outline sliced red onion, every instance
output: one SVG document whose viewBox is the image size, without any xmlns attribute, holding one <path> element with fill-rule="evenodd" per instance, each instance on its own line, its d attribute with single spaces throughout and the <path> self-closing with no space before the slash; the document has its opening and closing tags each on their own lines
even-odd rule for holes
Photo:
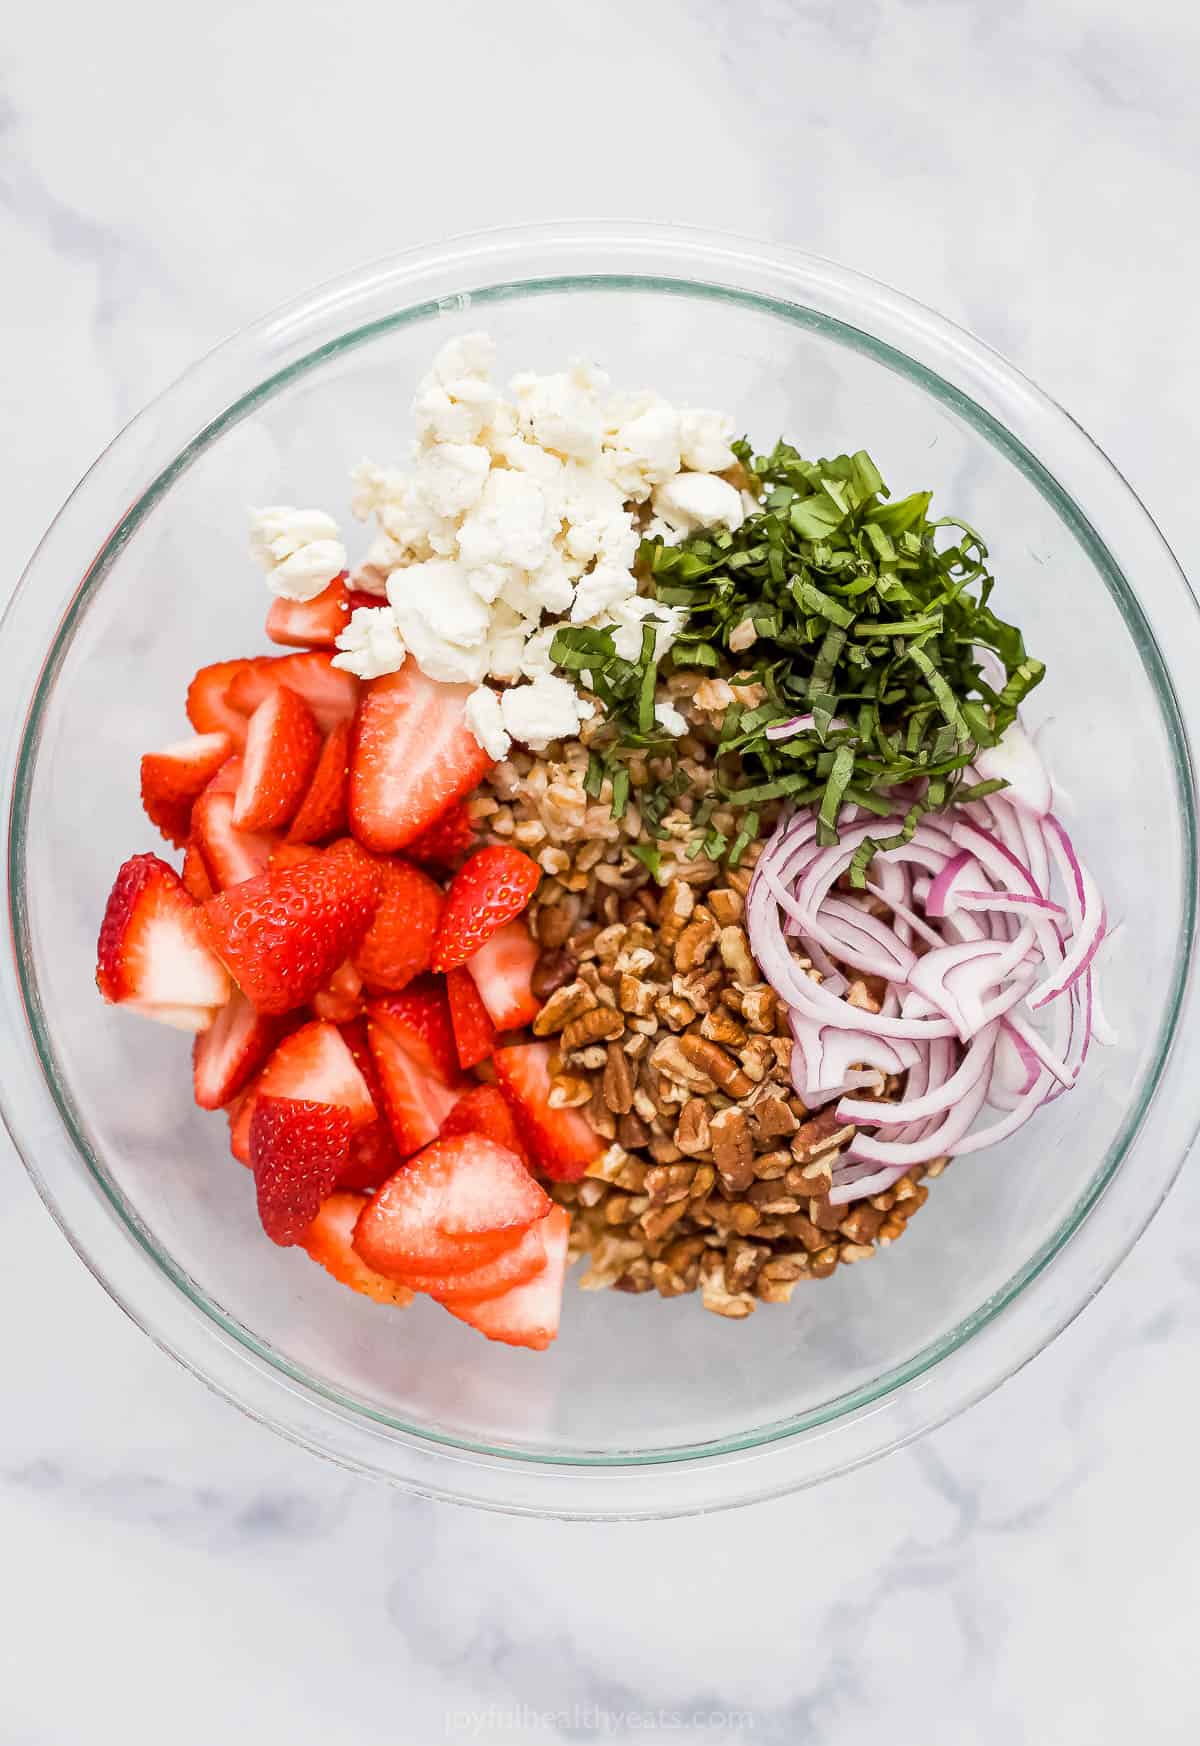
<svg viewBox="0 0 1200 1746">
<path fill-rule="evenodd" d="M 788 739 L 798 734 L 815 728 L 815 717 L 811 712 L 793 717 L 786 721 L 770 724 L 764 730 L 765 737 L 769 740 L 776 741 Z M 829 725 L 830 731 L 845 728 L 849 725 L 843 718 L 833 717 Z"/>
<path fill-rule="evenodd" d="M 973 1088 L 977 1079 L 988 1074 L 996 1042 L 996 1032 L 999 1020 L 976 1036 L 955 1072 L 936 1087 L 920 1095 L 892 1103 L 875 1104 L 849 1097 L 843 1098 L 836 1112 L 837 1120 L 850 1124 L 872 1124 L 878 1127 L 903 1126 L 942 1114 Z"/>
<path fill-rule="evenodd" d="M 935 874 L 930 886 L 925 906 L 927 915 L 936 918 L 943 918 L 954 907 L 956 891 L 964 885 L 977 885 L 983 873 L 977 860 L 967 850 L 961 850 Z"/>
<path fill-rule="evenodd" d="M 990 1074 L 984 1067 L 969 1090 L 943 1120 L 930 1131 L 914 1141 L 878 1140 L 859 1131 L 850 1142 L 847 1155 L 856 1161 L 906 1169 L 950 1152 L 965 1135 L 985 1103 Z M 989 1058 L 994 1049 L 994 1039 L 987 1051 Z"/>
<path fill-rule="evenodd" d="M 1036 817 L 1044 817 L 1052 808 L 1052 792 L 1050 779 L 1037 748 L 1018 721 L 1014 721 L 1004 732 L 998 744 L 979 750 L 974 759 L 974 767 L 984 781 L 1001 780 L 1007 783 L 1003 797 L 1019 809 L 1025 809 Z"/>
<path fill-rule="evenodd" d="M 1040 984 L 1030 1002 L 1031 1009 L 1035 1010 L 1057 998 L 1088 970 L 1104 937 L 1106 917 L 1102 896 L 1090 872 L 1079 862 L 1069 838 L 1055 817 L 1050 814 L 1045 822 L 1048 829 L 1047 840 L 1052 859 L 1056 861 L 1069 887 L 1067 896 L 1072 932 L 1071 942 L 1055 972 Z"/>
<path fill-rule="evenodd" d="M 1002 892 L 971 890 L 961 890 L 956 893 L 954 901 L 959 908 L 971 911 L 994 911 L 1015 916 L 1028 916 L 1034 910 L 1059 916 L 1066 916 L 1063 906 L 1049 899 L 1037 896 L 1027 892 Z"/>
</svg>

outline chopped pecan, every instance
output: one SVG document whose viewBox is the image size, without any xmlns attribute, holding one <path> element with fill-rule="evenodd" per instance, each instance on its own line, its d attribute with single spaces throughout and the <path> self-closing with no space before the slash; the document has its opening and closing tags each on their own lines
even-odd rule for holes
<svg viewBox="0 0 1200 1746">
<path fill-rule="evenodd" d="M 777 1064 L 772 1039 L 758 1035 L 751 1037 L 745 1047 L 740 1050 L 738 1056 L 742 1069 L 748 1080 L 754 1083 L 762 1083 Z"/>
<path fill-rule="evenodd" d="M 696 1010 L 689 1001 L 679 995 L 660 993 L 655 999 L 655 1012 L 662 1022 L 674 1031 L 681 1031 L 697 1017 Z"/>
<path fill-rule="evenodd" d="M 695 904 L 695 897 L 690 885 L 680 880 L 673 880 L 664 889 L 659 906 L 659 944 L 662 951 L 670 953 L 692 914 Z"/>
<path fill-rule="evenodd" d="M 552 1080 L 547 1102 L 551 1108 L 577 1108 L 588 1102 L 592 1094 L 592 1087 L 589 1080 L 579 1075 L 559 1074 Z"/>
<path fill-rule="evenodd" d="M 683 1043 L 688 1040 L 670 1036 L 659 1040 L 651 1053 L 650 1061 L 654 1068 L 675 1082 L 696 1091 L 711 1092 L 716 1088 L 714 1079 L 685 1053 Z"/>
<path fill-rule="evenodd" d="M 755 1299 L 747 1293 L 729 1293 L 725 1283 L 724 1259 L 718 1251 L 710 1251 L 701 1258 L 700 1267 L 701 1302 L 704 1308 L 731 1319 L 741 1319 L 753 1312 L 755 1305 Z"/>
<path fill-rule="evenodd" d="M 619 1008 L 628 1014 L 640 1017 L 648 1016 L 654 1009 L 657 991 L 654 985 L 629 972 L 625 972 L 620 975 L 617 997 Z"/>
<path fill-rule="evenodd" d="M 732 1238 L 726 1247 L 724 1266 L 724 1281 L 727 1292 L 735 1295 L 751 1290 L 770 1251 L 761 1244 L 740 1238 Z"/>
<path fill-rule="evenodd" d="M 633 1108 L 634 1077 L 632 1068 L 624 1049 L 619 1044 L 608 1047 L 603 1082 L 604 1101 L 609 1110 L 619 1115 L 629 1114 Z"/>
<path fill-rule="evenodd" d="M 597 1007 L 599 1003 L 596 994 L 584 982 L 577 980 L 555 991 L 535 1019 L 532 1028 L 535 1036 L 544 1037 L 556 1034 L 573 1021 Z"/>
<path fill-rule="evenodd" d="M 778 1093 L 756 1098 L 751 1114 L 754 1127 L 761 1138 L 768 1139 L 792 1135 L 797 1131 L 797 1121 L 785 1098 Z"/>
<path fill-rule="evenodd" d="M 648 1241 L 655 1242 L 661 1239 L 683 1216 L 687 1209 L 686 1199 L 652 1206 L 640 1216 L 639 1223 Z"/>
<path fill-rule="evenodd" d="M 884 1221 L 884 1214 L 868 1205 L 863 1201 L 853 1207 L 838 1226 L 839 1231 L 852 1245 L 873 1244 Z"/>
<path fill-rule="evenodd" d="M 706 1013 L 701 1020 L 700 1027 L 701 1036 L 724 1046 L 738 1048 L 746 1043 L 746 1029 L 725 1007 L 718 1007 Z"/>
<path fill-rule="evenodd" d="M 536 960 L 530 983 L 532 994 L 540 1000 L 544 1000 L 561 988 L 571 983 L 577 976 L 578 962 L 570 953 L 560 949 L 551 950 L 543 949 Z"/>
<path fill-rule="evenodd" d="M 850 1264 L 871 1258 L 877 1252 L 872 1244 L 857 1244 L 850 1242 L 844 1242 L 841 1246 L 839 1252 L 839 1259 L 844 1263 Z"/>
<path fill-rule="evenodd" d="M 673 957 L 676 970 L 686 973 L 695 969 L 704 963 L 716 944 L 720 931 L 710 911 L 698 906 L 675 943 Z"/>
<path fill-rule="evenodd" d="M 724 1188 L 731 1193 L 741 1192 L 754 1179 L 753 1166 L 753 1142 L 746 1113 L 736 1106 L 729 1106 L 710 1118 L 710 1131 L 714 1162 Z"/>
<path fill-rule="evenodd" d="M 746 1023 L 753 1032 L 770 1033 L 775 1029 L 778 1012 L 778 1001 L 774 990 L 765 986 L 757 986 L 746 990 L 741 994 L 740 1011 Z"/>
<path fill-rule="evenodd" d="M 808 1215 L 814 1225 L 822 1231 L 835 1232 L 845 1215 L 844 1208 L 831 1205 L 828 1196 L 811 1197 L 808 1206 Z"/>
<path fill-rule="evenodd" d="M 708 1107 L 703 1099 L 692 1097 L 682 1108 L 674 1135 L 676 1144 L 685 1155 L 697 1156 L 709 1151 L 711 1140 Z"/>
<path fill-rule="evenodd" d="M 719 1044 L 701 1035 L 690 1033 L 679 1038 L 679 1048 L 689 1063 L 731 1098 L 743 1098 L 752 1090 L 752 1082 L 741 1069 L 733 1056 Z"/>
<path fill-rule="evenodd" d="M 750 951 L 746 933 L 740 925 L 734 924 L 721 929 L 719 935 L 719 950 L 722 961 L 737 983 L 745 987 L 753 986 L 762 979 Z"/>
<path fill-rule="evenodd" d="M 809 1276 L 815 1278 L 827 1278 L 836 1270 L 839 1250 L 837 1244 L 832 1244 L 812 1254 L 809 1269 Z"/>
<path fill-rule="evenodd" d="M 744 912 L 744 900 L 738 892 L 730 887 L 717 887 L 707 893 L 706 901 L 718 924 L 722 928 L 740 923 Z"/>
<path fill-rule="evenodd" d="M 831 1104 L 802 1124 L 793 1137 L 791 1145 L 792 1155 L 798 1162 L 802 1163 L 835 1149 L 853 1137 L 855 1130 L 853 1126 L 840 1122 L 836 1115 L 836 1105 Z"/>
<path fill-rule="evenodd" d="M 650 1137 L 650 1129 L 635 1110 L 631 1108 L 630 1111 L 620 1116 L 617 1122 L 617 1139 L 622 1146 L 630 1150 L 645 1147 Z"/>
<path fill-rule="evenodd" d="M 597 1006 L 573 1019 L 562 1032 L 562 1046 L 568 1051 L 584 1048 L 589 1044 L 610 1041 L 621 1035 L 625 1027 L 624 1017 L 613 1008 Z"/>
</svg>

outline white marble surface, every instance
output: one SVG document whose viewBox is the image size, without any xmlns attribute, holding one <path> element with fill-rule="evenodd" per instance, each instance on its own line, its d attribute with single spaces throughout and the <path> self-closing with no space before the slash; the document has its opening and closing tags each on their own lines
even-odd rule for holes
<svg viewBox="0 0 1200 1746">
<path fill-rule="evenodd" d="M 7 1152 L 0 1178 L 4 1403 L 0 1419 L 0 1746 L 102 1745 L 387 1742 L 632 1739 L 955 1746 L 1187 1742 L 1200 1732 L 1196 1373 L 1200 1349 L 1200 1185 L 1193 1169 L 1109 1288 L 1048 1353 L 965 1419 L 891 1460 L 816 1493 L 722 1517 L 624 1529 L 517 1521 L 431 1506 L 349 1477 L 270 1437 L 188 1379 L 126 1322 L 74 1259 Z M 341 11 L 306 0 L 219 0 L 184 10 L 133 0 L 86 8 L 49 3 L 10 17 L 0 60 L 3 571 L 17 570 L 70 485 L 125 418 L 222 333 L 313 280 L 427 236 L 513 220 L 588 215 L 673 219 L 741 228 L 843 258 L 941 307 L 1005 350 L 1070 407 L 1149 500 L 1186 566 L 1200 575 L 1195 499 L 1196 324 L 1199 22 L 1184 0 L 684 0 L 408 5 L 369 0 Z M 655 65 L 639 102 L 628 85 L 645 57 Z"/>
</svg>

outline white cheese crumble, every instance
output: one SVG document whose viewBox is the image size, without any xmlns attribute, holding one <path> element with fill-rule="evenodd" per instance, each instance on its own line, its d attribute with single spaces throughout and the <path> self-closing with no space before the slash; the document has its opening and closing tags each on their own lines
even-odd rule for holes
<svg viewBox="0 0 1200 1746">
<path fill-rule="evenodd" d="M 346 567 L 346 551 L 339 538 L 337 525 L 331 517 L 318 510 L 302 510 L 289 506 L 276 506 L 252 511 L 250 533 L 251 551 L 266 573 L 269 589 L 278 596 L 300 602 L 316 598 Z"/>
<path fill-rule="evenodd" d="M 336 639 L 336 646 L 340 652 L 333 657 L 332 665 L 345 670 L 366 681 L 396 671 L 403 664 L 407 651 L 393 611 L 389 605 L 376 608 L 359 608 L 351 616 L 346 626 Z"/>
</svg>

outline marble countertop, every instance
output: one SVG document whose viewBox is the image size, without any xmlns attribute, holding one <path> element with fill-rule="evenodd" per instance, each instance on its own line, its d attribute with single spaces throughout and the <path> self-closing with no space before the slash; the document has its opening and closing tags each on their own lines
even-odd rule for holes
<svg viewBox="0 0 1200 1746">
<path fill-rule="evenodd" d="M 1200 1733 L 1193 1655 L 1199 1611 L 1200 1514 L 1194 1509 L 1200 1346 L 1200 1178 L 1192 1168 L 1111 1285 L 1045 1355 L 963 1419 L 889 1460 L 816 1492 L 720 1517 L 631 1527 L 537 1523 L 436 1506 L 348 1476 L 270 1436 L 184 1375 L 128 1323 L 78 1264 L 9 1154 L 0 1177 L 5 1391 L 0 1430 L 0 1530 L 8 1601 L 0 1644 L 0 1746 L 247 1743 L 651 1740 L 981 1746 L 1184 1742 Z M 15 575 L 69 487 L 123 421 L 223 333 L 312 281 L 433 235 L 540 217 L 623 216 L 733 227 L 842 258 L 943 309 L 1007 352 L 1076 414 L 1148 500 L 1187 569 L 1200 575 L 1193 461 L 1200 362 L 1195 316 L 1200 20 L 1177 0 L 779 0 L 481 4 L 457 0 L 419 9 L 370 1 L 338 16 L 313 0 L 222 0 L 178 16 L 147 0 L 24 9 L 8 28 L 0 69 L 0 304 L 4 318 L 0 445 L 10 483 L 0 527 L 4 574 Z M 655 68 L 642 106 L 627 101 L 628 72 L 645 55 Z"/>
</svg>

